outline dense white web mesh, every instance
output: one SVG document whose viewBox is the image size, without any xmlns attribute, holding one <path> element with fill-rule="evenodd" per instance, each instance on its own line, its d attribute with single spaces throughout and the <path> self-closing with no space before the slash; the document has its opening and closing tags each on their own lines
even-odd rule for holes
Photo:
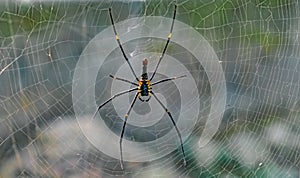
<svg viewBox="0 0 300 178">
<path fill-rule="evenodd" d="M 0 1 L 0 177 L 151 177 L 155 176 L 168 177 L 224 177 L 228 176 L 245 177 L 299 177 L 300 144 L 299 140 L 300 106 L 299 2 L 279 0 L 259 1 L 236 0 L 204 1 L 79 1 L 37 1 Z M 136 82 L 118 47 L 111 25 L 107 8 L 111 7 L 120 39 L 136 73 L 140 75 L 143 57 L 149 58 L 149 73 L 153 72 L 156 63 L 167 39 L 175 2 L 178 6 L 173 35 L 165 56 L 154 81 L 165 78 L 186 74 L 187 77 L 159 85 L 153 89 L 172 114 L 183 137 L 186 154 L 187 166 L 183 167 L 183 160 L 178 137 L 172 124 L 162 108 L 153 99 L 148 103 L 137 102 L 130 115 L 123 142 L 125 169 L 121 170 L 119 160 L 119 138 L 125 114 L 135 93 L 125 95 L 109 103 L 92 119 L 97 106 L 117 92 L 133 87 L 132 85 L 113 80 L 107 76 L 111 74 Z"/>
</svg>

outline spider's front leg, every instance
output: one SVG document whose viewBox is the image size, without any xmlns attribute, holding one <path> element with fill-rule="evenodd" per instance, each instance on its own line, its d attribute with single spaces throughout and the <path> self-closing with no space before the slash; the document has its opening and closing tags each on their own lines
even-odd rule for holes
<svg viewBox="0 0 300 178">
<path fill-rule="evenodd" d="M 169 44 L 170 40 L 172 36 L 172 33 L 174 25 L 176 14 L 177 5 L 175 5 L 174 9 L 173 18 L 169 34 L 167 40 L 167 41 L 160 57 L 153 73 L 150 79 L 151 82 L 154 77 L 161 62 L 161 61 L 163 58 Z"/>
</svg>

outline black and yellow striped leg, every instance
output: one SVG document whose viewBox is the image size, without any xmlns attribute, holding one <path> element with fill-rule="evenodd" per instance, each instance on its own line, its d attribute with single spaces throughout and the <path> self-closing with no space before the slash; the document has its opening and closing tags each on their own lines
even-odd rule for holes
<svg viewBox="0 0 300 178">
<path fill-rule="evenodd" d="M 165 82 L 172 80 L 178 79 L 181 78 L 186 77 L 186 75 L 182 75 L 182 76 L 175 77 L 163 79 L 153 83 L 153 84 L 150 85 L 152 86 Z"/>
<path fill-rule="evenodd" d="M 131 110 L 132 110 L 132 109 L 134 105 L 134 103 L 135 103 L 139 93 L 137 92 L 132 102 L 128 111 L 125 116 L 125 120 L 122 128 L 120 140 L 119 145 L 120 143 L 120 156 L 121 160 L 120 158 L 121 169 L 123 170 L 123 157 L 122 146 L 122 142 L 124 134 L 126 123 L 127 125 L 127 120 Z"/>
<path fill-rule="evenodd" d="M 115 35 L 115 37 L 118 43 L 119 47 L 120 48 L 123 55 L 123 56 L 128 64 L 133 74 L 137 81 L 139 81 L 139 80 L 133 69 L 132 65 L 130 63 L 128 58 L 125 53 L 120 41 L 119 37 L 116 30 L 114 22 L 112 15 L 111 8 L 109 8 L 109 12 L 111 21 Z"/>
<path fill-rule="evenodd" d="M 158 98 L 154 93 L 154 92 L 151 91 L 151 92 L 154 97 L 158 102 L 164 109 L 169 116 L 169 117 L 171 120 L 177 132 L 178 136 L 180 140 L 182 153 L 183 154 L 183 158 L 184 166 L 186 166 L 185 152 L 184 151 L 182 139 L 180 132 L 170 112 Z"/>
<path fill-rule="evenodd" d="M 154 72 L 151 77 L 150 80 L 151 81 L 154 77 L 161 61 L 165 53 L 169 43 L 172 36 L 173 26 L 174 28 L 174 21 L 176 16 L 176 12 L 177 6 L 176 4 L 174 10 L 173 18 L 170 31 L 168 37 L 167 41 L 161 55 L 154 71 Z"/>
<path fill-rule="evenodd" d="M 138 84 L 132 82 L 126 79 L 121 78 L 114 76 L 110 74 L 109 77 L 113 78 L 111 79 L 122 81 L 133 85 L 138 86 Z"/>
<path fill-rule="evenodd" d="M 98 106 L 97 110 L 94 115 L 93 117 L 94 119 L 96 115 L 99 110 L 109 102 L 115 98 L 124 94 L 127 93 L 138 90 L 138 88 L 133 88 L 128 90 L 127 90 L 116 94 L 112 96 L 112 97 L 107 100 L 102 104 L 99 106 Z"/>
</svg>

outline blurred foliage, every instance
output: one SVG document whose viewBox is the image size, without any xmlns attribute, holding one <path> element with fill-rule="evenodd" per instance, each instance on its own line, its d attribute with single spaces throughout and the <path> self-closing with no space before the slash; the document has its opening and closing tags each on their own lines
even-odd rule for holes
<svg viewBox="0 0 300 178">
<path fill-rule="evenodd" d="M 234 39 L 241 41 L 245 45 L 252 43 L 256 43 L 261 45 L 265 52 L 267 54 L 277 49 L 278 45 L 285 42 L 284 30 L 285 32 L 290 25 L 292 19 L 288 18 L 295 15 L 294 1 L 274 0 L 262 1 L 234 0 L 230 1 L 224 0 L 218 1 L 177 1 L 179 11 L 177 19 L 186 23 L 195 28 L 204 36 L 214 42 L 220 50 L 226 48 L 225 40 Z M 71 16 L 75 13 L 82 12 L 87 13 L 86 17 L 91 16 L 91 19 L 98 18 L 97 13 L 97 8 L 100 3 L 94 2 L 80 4 L 76 3 L 66 3 L 62 5 L 62 3 L 10 3 L 0 9 L 1 18 L 0 23 L 1 28 L 0 33 L 0 37 L 7 37 L 22 33 L 31 33 L 40 28 L 46 27 L 53 22 L 59 23 L 76 20 Z M 173 1 L 158 1 L 147 1 L 144 5 L 145 12 L 139 12 L 139 14 L 152 15 L 171 16 L 173 12 Z M 102 6 L 107 7 L 111 5 L 103 3 Z M 279 11 L 278 8 L 285 9 L 285 11 Z M 64 10 L 68 7 L 68 11 Z M 111 6 L 115 6 L 113 3 Z"/>
<path fill-rule="evenodd" d="M 234 0 L 230 1 L 224 0 L 219 1 L 178 1 L 179 9 L 179 14 L 177 19 L 186 23 L 197 29 L 200 33 L 208 39 L 215 41 L 220 49 L 226 48 L 226 44 L 225 41 L 232 38 L 241 41 L 246 45 L 252 43 L 261 44 L 267 54 L 275 50 L 279 44 L 283 43 L 285 38 L 284 33 L 277 33 L 287 31 L 292 20 L 291 16 L 294 16 L 296 12 L 295 1 L 281 0 L 282 1 L 274 0 L 257 1 L 241 0 Z M 157 3 L 157 1 L 151 1 L 146 5 L 146 15 L 153 15 L 170 16 L 173 10 L 172 1 L 164 1 L 161 3 Z M 277 8 L 283 9 L 282 11 Z"/>
</svg>

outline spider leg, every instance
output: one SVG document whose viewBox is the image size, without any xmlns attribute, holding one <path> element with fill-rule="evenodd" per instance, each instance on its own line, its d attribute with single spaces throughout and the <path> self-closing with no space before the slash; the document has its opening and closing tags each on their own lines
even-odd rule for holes
<svg viewBox="0 0 300 178">
<path fill-rule="evenodd" d="M 174 23 L 175 18 L 176 14 L 177 5 L 175 5 L 174 11 L 173 18 L 170 31 L 168 37 L 168 38 L 162 53 L 157 64 L 153 74 L 152 75 L 150 79 L 150 82 L 154 77 L 161 61 L 165 53 L 169 43 L 172 36 L 172 34 Z"/>
<path fill-rule="evenodd" d="M 109 77 L 113 78 L 112 79 L 121 81 L 132 84 L 133 85 L 138 86 L 138 84 L 132 82 L 126 79 L 121 78 L 117 77 L 114 76 L 110 74 Z"/>
<path fill-rule="evenodd" d="M 112 11 L 111 13 L 112 9 L 110 7 L 109 9 L 109 13 L 111 21 L 115 35 L 115 37 L 118 43 L 119 47 L 120 48 L 123 55 L 123 56 L 128 64 L 133 74 L 137 81 L 139 81 L 139 80 L 133 69 L 133 68 L 128 59 L 128 58 L 125 53 L 121 43 L 115 27 L 114 21 L 112 15 Z"/>
<path fill-rule="evenodd" d="M 94 119 L 97 113 L 102 107 L 115 98 L 124 94 L 127 93 L 137 90 L 139 89 L 137 88 L 133 88 L 128 90 L 127 90 L 116 94 L 112 96 L 112 97 L 107 100 L 102 104 L 98 106 L 97 110 L 94 115 L 93 117 Z"/>
<path fill-rule="evenodd" d="M 158 102 L 164 109 L 169 116 L 177 132 L 178 136 L 180 140 L 182 153 L 183 155 L 184 166 L 186 166 L 186 162 L 184 149 L 183 147 L 182 138 L 178 128 L 176 125 L 176 124 L 170 112 L 158 98 L 154 93 L 154 92 L 151 91 L 151 92 L 154 97 Z"/>
<path fill-rule="evenodd" d="M 122 146 L 122 142 L 124 134 L 126 123 L 127 125 L 127 120 L 131 110 L 132 110 L 132 109 L 134 105 L 134 103 L 135 103 L 139 93 L 137 92 L 132 102 L 128 111 L 125 115 L 125 120 L 122 128 L 120 140 L 119 145 L 120 143 L 120 155 L 121 159 L 120 160 L 121 168 L 123 171 L 123 159 Z"/>
<path fill-rule="evenodd" d="M 156 82 L 150 85 L 152 86 L 156 85 L 160 83 L 166 82 L 172 80 L 178 79 L 181 78 L 186 77 L 186 75 L 182 75 L 180 76 L 169 78 L 163 79 Z"/>
</svg>

